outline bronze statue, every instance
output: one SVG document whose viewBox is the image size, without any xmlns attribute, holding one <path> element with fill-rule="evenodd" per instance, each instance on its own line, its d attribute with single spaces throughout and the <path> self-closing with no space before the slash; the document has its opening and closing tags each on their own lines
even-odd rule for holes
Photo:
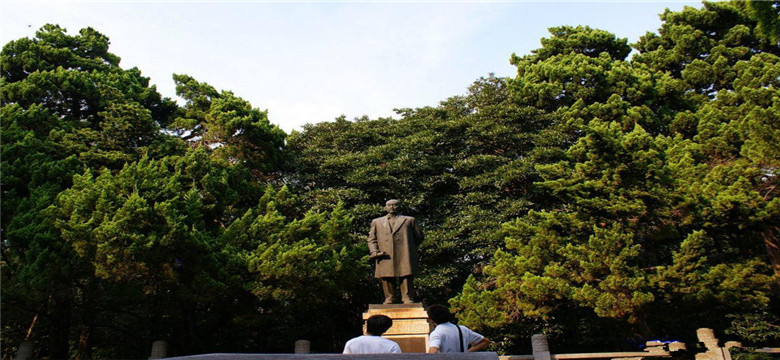
<svg viewBox="0 0 780 360">
<path fill-rule="evenodd" d="M 414 303 L 414 296 L 412 280 L 414 275 L 418 274 L 418 263 L 416 249 L 417 245 L 423 241 L 423 233 L 413 217 L 398 214 L 399 202 L 395 199 L 387 201 L 385 208 L 388 214 L 372 221 L 368 239 L 368 245 L 370 253 L 370 258 L 376 261 L 375 277 L 380 279 L 385 298 L 384 304 L 390 304 L 396 302 L 395 290 L 396 280 L 400 282 L 401 301 L 406 304 Z"/>
</svg>

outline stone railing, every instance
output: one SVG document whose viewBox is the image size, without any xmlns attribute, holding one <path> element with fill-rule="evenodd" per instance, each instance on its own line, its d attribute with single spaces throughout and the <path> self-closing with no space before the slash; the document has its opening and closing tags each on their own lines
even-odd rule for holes
<svg viewBox="0 0 780 360">
<path fill-rule="evenodd" d="M 532 348 L 533 354 L 529 355 L 508 355 L 499 357 L 500 360 L 563 360 L 586 359 L 613 359 L 636 360 L 654 357 L 671 357 L 671 354 L 665 343 L 659 342 L 648 342 L 645 351 L 635 352 L 619 352 L 585 353 L 551 354 L 546 336 L 542 334 L 537 334 L 532 336 Z M 674 345 L 674 349 L 680 349 L 680 346 Z M 684 350 L 684 343 L 682 347 Z M 676 344 L 682 343 L 672 343 Z"/>
<path fill-rule="evenodd" d="M 402 360 L 407 359 L 414 360 L 418 359 L 433 360 L 453 359 L 472 360 L 556 360 L 601 359 L 637 360 L 652 358 L 670 358 L 675 351 L 686 350 L 685 344 L 678 342 L 663 342 L 653 341 L 647 342 L 644 351 L 621 352 L 583 353 L 551 354 L 547 337 L 541 334 L 532 336 L 532 355 L 510 355 L 500 356 L 492 352 L 436 354 L 413 353 L 393 354 L 357 354 L 353 355 L 333 354 L 309 354 L 310 343 L 304 339 L 295 343 L 295 354 L 205 354 L 170 358 L 168 359 L 209 360 L 287 360 L 299 359 L 316 360 L 360 359 L 379 360 L 385 359 Z M 697 336 L 700 342 L 706 347 L 706 351 L 696 354 L 694 360 L 732 360 L 729 348 L 741 347 L 740 342 L 728 341 L 721 347 L 712 329 L 704 328 L 697 330 Z M 166 358 L 168 350 L 168 344 L 163 341 L 157 341 L 153 343 L 149 359 L 157 359 Z M 20 345 L 15 360 L 26 360 L 34 357 L 34 343 L 29 341 Z M 755 351 L 766 353 L 780 353 L 780 348 L 766 348 Z"/>
<path fill-rule="evenodd" d="M 499 360 L 565 360 L 588 359 L 606 359 L 639 360 L 649 358 L 670 358 L 673 352 L 686 350 L 685 344 L 680 342 L 670 342 L 648 341 L 644 351 L 632 352 L 575 353 L 563 354 L 551 354 L 546 337 L 542 334 L 532 336 L 532 355 L 516 355 L 500 356 Z M 695 360 L 732 360 L 729 349 L 742 347 L 741 343 L 733 341 L 726 342 L 723 347 L 719 346 L 719 342 L 712 329 L 706 328 L 697 329 L 698 340 L 706 346 L 706 351 L 695 355 Z M 772 352 L 771 348 L 760 352 Z"/>
<path fill-rule="evenodd" d="M 499 358 L 495 352 L 475 352 L 471 353 L 440 353 L 436 354 L 416 353 L 372 354 L 210 354 L 198 355 L 170 358 L 172 360 L 355 360 L 359 359 L 364 360 L 469 360 L 498 360 Z"/>
</svg>

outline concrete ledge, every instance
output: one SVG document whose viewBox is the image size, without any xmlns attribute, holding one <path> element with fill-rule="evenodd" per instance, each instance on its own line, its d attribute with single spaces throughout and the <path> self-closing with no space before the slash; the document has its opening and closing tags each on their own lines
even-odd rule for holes
<svg viewBox="0 0 780 360">
<path fill-rule="evenodd" d="M 634 358 L 639 357 L 643 358 L 654 357 L 669 357 L 672 355 L 667 351 L 655 351 L 653 352 L 614 352 L 592 353 L 553 354 L 550 355 L 552 360 L 563 360 L 586 359 L 602 359 L 609 358 L 607 359 L 622 358 Z M 534 359 L 533 355 L 510 355 L 506 356 L 501 356 L 499 360 L 530 360 Z"/>
<path fill-rule="evenodd" d="M 450 359 L 459 360 L 498 360 L 499 358 L 496 352 L 475 352 L 471 353 L 440 353 L 436 354 L 414 353 L 384 354 L 250 354 L 224 353 L 206 354 L 166 358 L 173 360 L 343 360 L 353 360 L 357 359 L 378 360 L 446 360 Z"/>
<path fill-rule="evenodd" d="M 408 304 L 369 304 L 368 310 L 376 310 L 397 309 L 420 309 L 424 310 L 422 303 L 412 303 Z"/>
<path fill-rule="evenodd" d="M 653 352 L 615 352 L 593 353 L 567 354 L 558 354 L 552 355 L 552 359 L 560 360 L 573 359 L 587 359 L 610 358 L 635 357 L 671 357 L 670 353 L 666 351 L 655 351 Z"/>
</svg>

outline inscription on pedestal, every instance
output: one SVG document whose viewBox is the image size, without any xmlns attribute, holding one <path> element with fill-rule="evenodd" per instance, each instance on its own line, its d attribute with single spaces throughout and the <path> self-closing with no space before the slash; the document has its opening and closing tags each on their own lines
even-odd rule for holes
<svg viewBox="0 0 780 360">
<path fill-rule="evenodd" d="M 426 335 L 430 333 L 430 326 L 427 322 L 425 323 L 421 323 L 418 321 L 408 321 L 398 320 L 396 323 L 395 319 L 393 325 L 385 334 L 386 335 L 411 334 L 424 334 Z"/>
<path fill-rule="evenodd" d="M 427 315 L 421 303 L 414 304 L 369 305 L 369 310 L 362 315 L 364 320 L 374 315 L 385 315 L 389 317 L 393 320 L 393 326 L 382 336 L 398 343 L 403 353 L 425 353 L 428 347 L 428 335 L 433 329 L 433 324 L 427 321 Z"/>
</svg>

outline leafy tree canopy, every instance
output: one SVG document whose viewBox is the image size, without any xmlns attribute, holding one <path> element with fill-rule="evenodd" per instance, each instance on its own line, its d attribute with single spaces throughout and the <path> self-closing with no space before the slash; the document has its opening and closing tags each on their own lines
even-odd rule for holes
<svg viewBox="0 0 780 360">
<path fill-rule="evenodd" d="M 262 111 L 238 96 L 182 74 L 173 75 L 181 105 L 161 96 L 137 68 L 123 69 L 106 36 L 89 27 L 72 36 L 56 25 L 43 26 L 34 37 L 8 42 L 0 53 L 2 217 L 3 350 L 7 356 L 25 339 L 35 341 L 41 358 L 141 358 L 154 340 L 168 340 L 172 356 L 211 352 L 288 352 L 295 339 L 311 338 L 316 352 L 340 352 L 345 341 L 361 332 L 361 313 L 381 296 L 368 262 L 365 239 L 370 219 L 383 214 L 382 206 L 388 198 L 401 198 L 406 214 L 417 217 L 427 235 L 418 249 L 423 271 L 415 281 L 423 303 L 449 302 L 461 321 L 495 340 L 494 350 L 512 354 L 528 353 L 528 336 L 542 331 L 552 337 L 557 352 L 630 349 L 650 338 L 694 341 L 695 328 L 707 326 L 750 345 L 763 346 L 777 342 L 780 282 L 780 173 L 780 83 L 779 8 L 776 2 L 705 2 L 702 7 L 661 13 L 662 27 L 633 44 L 609 32 L 584 26 L 556 26 L 531 54 L 510 56 L 518 74 L 507 79 L 489 75 L 476 80 L 465 93 L 422 108 L 397 108 L 398 118 L 340 118 L 285 135 Z"/>
</svg>

